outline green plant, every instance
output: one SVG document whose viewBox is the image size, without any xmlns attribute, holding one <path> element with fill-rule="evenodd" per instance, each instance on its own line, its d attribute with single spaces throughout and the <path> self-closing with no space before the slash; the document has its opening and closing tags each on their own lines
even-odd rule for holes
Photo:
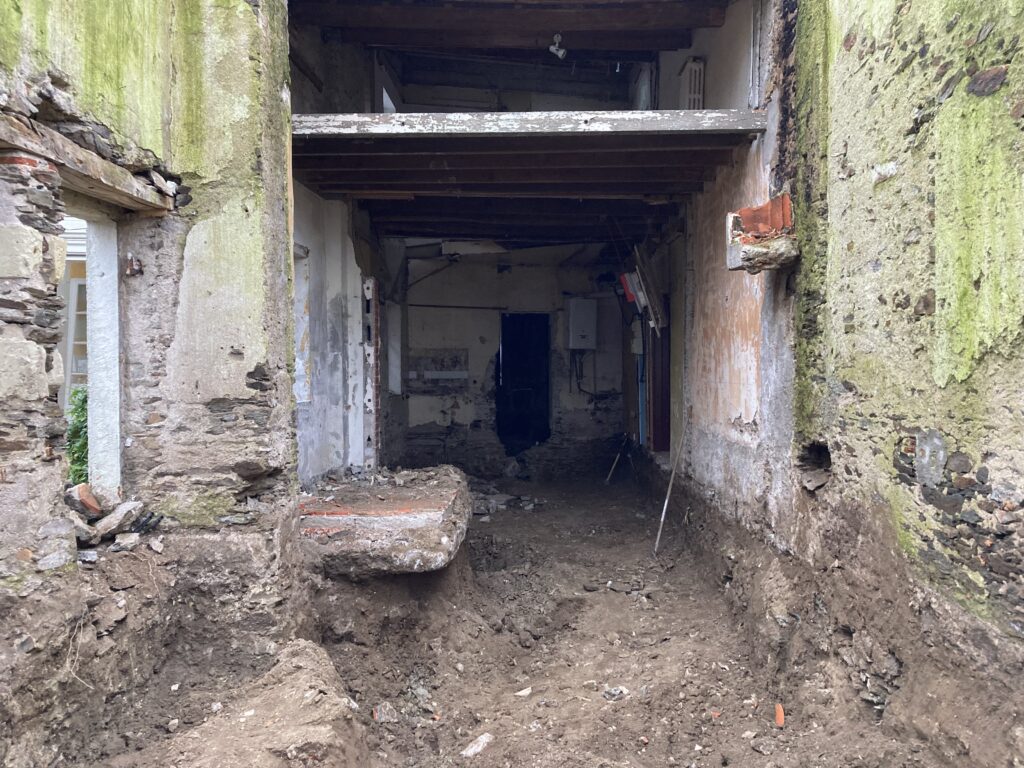
<svg viewBox="0 0 1024 768">
<path fill-rule="evenodd" d="M 85 388 L 76 388 L 71 392 L 69 409 L 67 414 L 68 426 L 66 435 L 67 441 L 67 455 L 69 463 L 69 478 L 72 483 L 77 484 L 88 481 L 88 396 Z"/>
</svg>

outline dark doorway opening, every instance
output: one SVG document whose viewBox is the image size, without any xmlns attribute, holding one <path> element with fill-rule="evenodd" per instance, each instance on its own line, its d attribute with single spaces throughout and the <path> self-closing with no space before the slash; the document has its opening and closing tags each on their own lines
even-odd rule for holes
<svg viewBox="0 0 1024 768">
<path fill-rule="evenodd" d="M 550 419 L 550 320 L 547 314 L 519 314 L 507 313 L 502 315 L 500 348 L 497 371 L 496 409 L 497 433 L 508 454 L 516 455 L 536 444 L 546 441 L 551 436 Z"/>
</svg>

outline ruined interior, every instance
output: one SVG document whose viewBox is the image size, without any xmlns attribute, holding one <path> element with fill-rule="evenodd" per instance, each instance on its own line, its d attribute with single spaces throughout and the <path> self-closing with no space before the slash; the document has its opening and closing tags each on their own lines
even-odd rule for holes
<svg viewBox="0 0 1024 768">
<path fill-rule="evenodd" d="M 1024 8 L 1018 0 L 856 0 L 288 0 L 0 0 L 0 616 L 0 766 L 721 766 L 1024 766 L 1024 558 L 1024 413 L 1019 372 L 1024 316 L 1024 81 L 1018 75 Z"/>
</svg>

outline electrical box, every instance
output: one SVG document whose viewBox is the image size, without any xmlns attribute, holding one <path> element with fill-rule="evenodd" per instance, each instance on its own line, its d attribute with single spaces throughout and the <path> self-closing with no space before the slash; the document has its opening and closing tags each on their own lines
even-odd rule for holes
<svg viewBox="0 0 1024 768">
<path fill-rule="evenodd" d="M 568 300 L 569 332 L 569 350 L 597 350 L 597 299 L 571 298 Z"/>
</svg>

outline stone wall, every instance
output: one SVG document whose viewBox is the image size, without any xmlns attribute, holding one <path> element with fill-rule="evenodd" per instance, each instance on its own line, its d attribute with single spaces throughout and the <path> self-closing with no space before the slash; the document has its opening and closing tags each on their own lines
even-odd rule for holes
<svg viewBox="0 0 1024 768">
<path fill-rule="evenodd" d="M 51 571 L 75 563 L 75 547 L 70 523 L 54 518 L 54 508 L 60 501 L 62 470 L 59 451 L 63 441 L 64 421 L 55 396 L 64 379 L 59 349 L 63 303 L 55 288 L 63 275 L 66 246 L 60 236 L 63 211 L 58 170 L 45 160 L 11 150 L 0 153 L 0 404 L 0 454 L 0 585 L 17 586 L 27 570 Z"/>
<path fill-rule="evenodd" d="M 919 0 L 915 2 L 801 3 L 796 52 L 798 129 L 790 161 L 801 169 L 797 215 L 805 257 L 799 273 L 797 426 L 803 440 L 828 444 L 833 464 L 831 482 L 808 502 L 817 511 L 857 497 L 883 519 L 900 551 L 923 580 L 980 618 L 992 621 L 1019 638 L 1024 637 L 1024 555 L 1021 544 L 1024 496 L 1024 413 L 1020 372 L 1024 317 L 1024 83 L 1019 75 L 1024 7 L 1018 0 L 978 3 Z"/>
<path fill-rule="evenodd" d="M 289 126 L 288 53 L 285 1 L 216 3 L 211 0 L 22 1 L 0 1 L 0 110 L 44 122 L 98 155 L 143 176 L 155 171 L 175 185 L 177 210 L 160 217 L 115 211 L 120 265 L 122 496 L 142 498 L 166 522 L 205 526 L 253 520 L 274 502 L 291 497 L 294 460 L 291 383 L 290 228 L 287 164 Z M 62 310 L 53 288 L 60 276 L 49 241 L 60 232 L 60 194 L 57 176 L 22 197 L 41 213 L 13 208 L 22 204 L 6 163 L 0 199 L 3 208 L 5 293 L 1 353 L 21 374 L 5 384 L 33 396 L 23 402 L 3 398 L 4 439 L 13 446 L 3 459 L 2 511 L 40 507 L 36 518 L 58 514 L 63 471 L 61 418 L 48 377 L 58 378 L 60 355 L 53 351 Z M 57 330 L 24 321 L 42 323 L 52 314 Z M 38 535 L 30 526 L 18 524 L 22 536 Z M 46 546 L 24 556 L 39 560 Z"/>
</svg>

